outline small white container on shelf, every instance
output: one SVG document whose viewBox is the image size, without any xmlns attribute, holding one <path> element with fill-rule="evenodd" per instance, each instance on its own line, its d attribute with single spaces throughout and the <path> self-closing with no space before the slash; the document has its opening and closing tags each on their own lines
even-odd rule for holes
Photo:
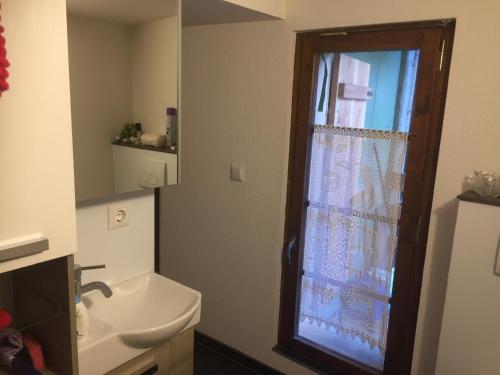
<svg viewBox="0 0 500 375">
<path fill-rule="evenodd" d="M 78 301 L 76 304 L 76 316 L 77 336 L 78 342 L 84 341 L 88 334 L 90 326 L 90 322 L 89 315 L 87 308 L 82 301 Z"/>
<path fill-rule="evenodd" d="M 148 146 L 157 147 L 165 147 L 167 142 L 167 136 L 165 135 L 156 134 L 150 133 L 146 133 L 141 136 L 141 144 Z"/>
</svg>

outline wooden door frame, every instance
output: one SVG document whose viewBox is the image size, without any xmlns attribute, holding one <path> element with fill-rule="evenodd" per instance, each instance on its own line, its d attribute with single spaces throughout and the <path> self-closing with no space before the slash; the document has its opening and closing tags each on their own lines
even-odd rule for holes
<svg viewBox="0 0 500 375">
<path fill-rule="evenodd" d="M 305 202 L 305 186 L 309 163 L 308 157 L 311 138 L 311 128 L 304 113 L 311 110 L 299 111 L 300 107 L 309 104 L 303 102 L 312 92 L 312 79 L 310 74 L 313 70 L 311 59 L 307 61 L 302 57 L 314 54 L 311 41 L 330 36 L 337 39 L 342 47 L 341 51 L 357 51 L 356 46 L 348 45 L 348 37 L 362 34 L 379 36 L 393 32 L 415 31 L 420 29 L 431 30 L 434 39 L 439 32 L 439 43 L 447 42 L 441 59 L 435 45 L 431 48 L 437 60 L 419 67 L 419 73 L 434 74 L 431 85 L 418 88 L 421 103 L 424 91 L 430 100 L 426 103 L 424 115 L 418 111 L 422 108 L 415 108 L 412 123 L 418 124 L 417 129 L 421 132 L 413 147 L 422 147 L 426 151 L 423 160 L 412 160 L 414 171 L 420 178 L 417 185 L 405 187 L 405 212 L 401 218 L 401 227 L 414 228 L 413 233 L 418 233 L 415 238 L 409 238 L 409 233 L 398 240 L 398 249 L 403 245 L 412 249 L 408 254 L 399 254 L 396 258 L 395 290 L 389 323 L 388 342 L 383 375 L 399 375 L 410 374 L 429 224 L 449 74 L 455 25 L 455 19 L 361 26 L 297 33 L 294 73 L 287 194 L 282 266 L 278 343 L 274 350 L 306 366 L 327 374 L 360 375 L 383 373 L 339 355 L 333 356 L 308 345 L 305 339 L 295 337 L 299 272 L 300 256 L 294 256 L 289 264 L 288 244 L 292 234 L 297 232 L 299 253 L 302 249 L 301 234 L 297 229 L 303 229 L 302 213 L 297 217 L 293 216 Z M 302 201 L 297 200 L 297 191 L 302 192 Z M 406 203 L 410 193 L 412 198 Z M 298 150 L 304 151 L 299 156 Z"/>
</svg>

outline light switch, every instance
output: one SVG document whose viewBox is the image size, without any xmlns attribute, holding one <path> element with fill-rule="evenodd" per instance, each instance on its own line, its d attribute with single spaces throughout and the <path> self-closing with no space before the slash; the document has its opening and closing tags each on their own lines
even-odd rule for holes
<svg viewBox="0 0 500 375">
<path fill-rule="evenodd" d="M 245 166 L 240 165 L 236 164 L 231 164 L 231 180 L 239 182 L 244 182 L 245 180 Z"/>
</svg>

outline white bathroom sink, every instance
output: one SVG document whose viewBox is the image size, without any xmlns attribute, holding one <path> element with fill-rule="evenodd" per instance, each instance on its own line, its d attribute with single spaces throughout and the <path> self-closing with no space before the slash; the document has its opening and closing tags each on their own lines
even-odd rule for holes
<svg viewBox="0 0 500 375">
<path fill-rule="evenodd" d="M 196 291 L 164 277 L 154 273 L 148 273 L 111 286 L 113 293 L 112 297 L 106 298 L 98 291 L 94 291 L 83 296 L 82 301 L 88 309 L 90 320 L 89 334 L 78 343 L 79 351 L 80 373 L 84 375 L 101 374 L 114 368 L 153 347 L 160 345 L 181 332 L 199 323 L 200 316 L 201 294 Z"/>
</svg>

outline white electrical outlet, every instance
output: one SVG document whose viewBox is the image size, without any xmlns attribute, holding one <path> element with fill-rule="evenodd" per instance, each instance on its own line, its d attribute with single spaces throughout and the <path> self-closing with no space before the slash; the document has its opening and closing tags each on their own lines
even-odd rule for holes
<svg viewBox="0 0 500 375">
<path fill-rule="evenodd" d="M 113 205 L 108 207 L 108 230 L 113 230 L 119 228 L 128 226 L 128 207 L 121 205 Z"/>
</svg>

